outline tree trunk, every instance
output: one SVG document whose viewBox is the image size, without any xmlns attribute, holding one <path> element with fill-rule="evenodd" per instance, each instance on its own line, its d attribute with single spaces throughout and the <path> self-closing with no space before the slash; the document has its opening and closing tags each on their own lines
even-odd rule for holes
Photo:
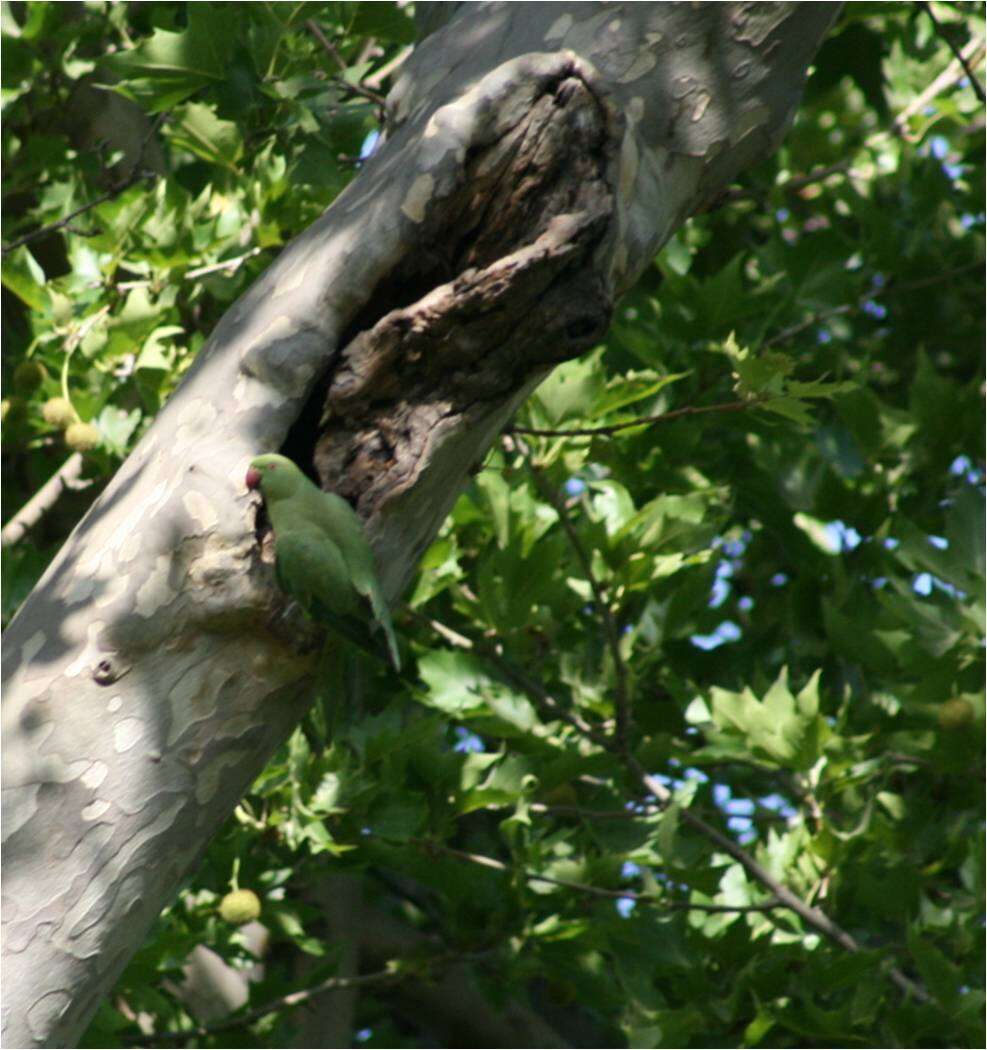
<svg viewBox="0 0 987 1050">
<path fill-rule="evenodd" d="M 4 635 L 5 1046 L 71 1046 L 206 843 L 309 704 L 315 659 L 312 633 L 273 583 L 269 545 L 259 542 L 256 499 L 243 486 L 247 463 L 258 452 L 282 449 L 356 504 L 372 538 L 390 597 L 400 595 L 468 473 L 546 370 L 601 340 L 614 304 L 673 231 L 738 172 L 771 152 L 794 114 L 810 60 L 839 7 L 828 3 L 698 4 L 423 4 L 427 29 L 389 98 L 385 141 L 333 207 L 291 244 L 222 320 L 180 388 L 62 550 Z"/>
</svg>

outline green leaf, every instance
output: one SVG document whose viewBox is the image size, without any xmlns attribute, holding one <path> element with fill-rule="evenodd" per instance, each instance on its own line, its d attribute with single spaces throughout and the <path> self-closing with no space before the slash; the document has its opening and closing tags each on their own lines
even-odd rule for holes
<svg viewBox="0 0 987 1050">
<path fill-rule="evenodd" d="M 212 107 L 198 103 L 190 103 L 175 110 L 168 126 L 169 137 L 176 147 L 186 149 L 208 162 L 235 172 L 243 149 L 243 144 L 239 130 L 233 122 L 219 119 Z"/>
<path fill-rule="evenodd" d="M 122 80 L 112 88 L 138 102 L 151 112 L 167 110 L 210 83 L 218 83 L 224 80 L 236 37 L 230 30 L 228 16 L 220 9 L 208 4 L 198 4 L 189 8 L 189 27 L 180 33 L 159 28 L 134 48 L 107 57 L 104 62 Z"/>
<path fill-rule="evenodd" d="M 596 351 L 584 358 L 564 363 L 556 368 L 538 388 L 533 397 L 533 401 L 538 407 L 540 416 L 545 422 L 554 426 L 574 417 L 591 417 L 593 407 L 604 394 L 604 381 L 600 364 L 600 352 Z"/>
<path fill-rule="evenodd" d="M 915 926 L 909 926 L 907 937 L 909 950 L 923 980 L 931 993 L 948 1009 L 954 1008 L 957 1003 L 962 976 L 956 966 L 929 940 L 921 936 Z"/>
<path fill-rule="evenodd" d="M 42 313 L 49 308 L 49 298 L 45 286 L 45 274 L 34 258 L 27 246 L 22 246 L 2 256 L 2 285 L 15 295 L 31 309 Z"/>
<path fill-rule="evenodd" d="M 350 31 L 355 34 L 361 34 L 401 44 L 409 44 L 414 42 L 417 35 L 414 22 L 410 19 L 405 11 L 395 3 L 364 0 L 357 4 Z"/>
<path fill-rule="evenodd" d="M 111 451 L 120 456 L 126 455 L 129 446 L 130 440 L 141 420 L 141 412 L 138 408 L 128 412 L 116 407 L 108 405 L 104 407 L 95 421 L 97 426 L 101 433 L 104 445 Z"/>
</svg>

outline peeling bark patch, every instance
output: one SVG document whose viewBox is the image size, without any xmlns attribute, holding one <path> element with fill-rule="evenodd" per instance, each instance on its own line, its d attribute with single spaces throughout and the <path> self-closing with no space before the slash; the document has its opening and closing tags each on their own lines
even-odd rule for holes
<svg viewBox="0 0 987 1050">
<path fill-rule="evenodd" d="M 81 774 L 80 781 L 87 787 L 91 789 L 95 789 L 99 787 L 105 779 L 109 771 L 107 764 L 101 761 L 94 761 L 86 771 Z"/>
<path fill-rule="evenodd" d="M 200 443 L 202 439 L 216 423 L 217 411 L 213 405 L 203 399 L 198 399 L 190 402 L 188 406 L 183 408 L 180 415 L 180 422 L 175 433 L 175 447 L 178 451 Z"/>
<path fill-rule="evenodd" d="M 188 514 L 203 532 L 213 529 L 218 522 L 219 518 L 214 504 L 198 491 L 190 490 L 183 496 L 183 505 Z"/>
<path fill-rule="evenodd" d="M 83 808 L 80 814 L 82 820 L 86 822 L 90 822 L 97 819 L 105 813 L 110 808 L 111 804 L 108 800 L 98 799 L 89 805 Z"/>
<path fill-rule="evenodd" d="M 694 122 L 701 120 L 711 102 L 711 94 L 704 90 L 699 92 L 692 108 L 691 119 Z"/>
<path fill-rule="evenodd" d="M 425 216 L 425 209 L 430 200 L 434 186 L 434 179 L 429 175 L 425 174 L 418 177 L 412 185 L 401 206 L 401 210 L 412 222 L 421 223 Z"/>
<path fill-rule="evenodd" d="M 143 736 L 144 724 L 140 719 L 129 717 L 121 720 L 113 728 L 114 749 L 118 753 L 123 753 L 134 747 Z"/>
<path fill-rule="evenodd" d="M 641 53 L 619 79 L 618 82 L 624 84 L 630 83 L 643 77 L 651 71 L 656 65 L 658 60 L 656 55 L 646 51 Z"/>
<path fill-rule="evenodd" d="M 750 133 L 760 131 L 769 125 L 771 114 L 769 107 L 762 105 L 750 107 L 742 111 L 736 125 L 732 129 L 732 140 L 735 145 Z"/>
<path fill-rule="evenodd" d="M 438 197 L 430 175 L 418 176 L 404 201 L 403 212 L 422 226 L 422 244 L 390 280 L 395 290 L 422 289 L 410 304 L 364 319 L 344 337 L 343 351 L 325 397 L 321 436 L 313 458 L 318 473 L 366 515 L 412 486 L 427 462 L 434 428 L 469 425 L 494 403 L 507 399 L 540 372 L 591 347 L 607 330 L 612 303 L 607 278 L 596 272 L 596 254 L 610 230 L 622 124 L 573 66 L 561 65 L 555 79 L 546 78 L 540 96 L 516 109 L 517 121 L 498 126 L 492 140 L 471 150 L 456 187 Z"/>
<path fill-rule="evenodd" d="M 46 634 L 42 631 L 38 631 L 27 640 L 22 647 L 21 652 L 21 656 L 22 666 L 29 666 L 34 658 L 43 648 L 46 640 Z"/>
<path fill-rule="evenodd" d="M 235 752 L 221 755 L 208 766 L 203 769 L 197 782 L 195 791 L 196 799 L 200 805 L 205 805 L 218 789 L 224 771 L 228 768 L 237 766 L 242 760 L 242 755 Z"/>
<path fill-rule="evenodd" d="M 28 1011 L 27 1018 L 28 1026 L 37 1039 L 47 1041 L 43 1038 L 48 1033 L 52 1017 L 59 1018 L 63 1015 L 72 1003 L 72 998 L 68 992 L 59 990 L 47 993 L 33 1003 Z"/>
<path fill-rule="evenodd" d="M 106 625 L 104 621 L 93 621 L 88 624 L 86 630 L 86 641 L 76 658 L 67 665 L 62 673 L 67 678 L 74 678 L 91 668 L 97 667 L 101 656 L 99 641 L 102 632 Z"/>
<path fill-rule="evenodd" d="M 101 609 L 113 606 L 128 591 L 129 583 L 126 574 L 120 574 L 109 581 L 104 592 L 96 597 L 94 601 L 95 607 Z M 117 560 L 123 562 L 123 558 Z"/>
<path fill-rule="evenodd" d="M 564 39 L 564 38 L 571 28 L 573 24 L 573 17 L 569 14 L 564 14 L 555 21 L 548 30 L 545 36 L 546 42 L 552 42 Z"/>
<path fill-rule="evenodd" d="M 177 595 L 169 580 L 172 564 L 172 557 L 160 554 L 155 560 L 155 564 L 151 574 L 138 590 L 135 597 L 135 612 L 146 619 L 152 617 L 157 611 L 172 601 Z"/>
</svg>

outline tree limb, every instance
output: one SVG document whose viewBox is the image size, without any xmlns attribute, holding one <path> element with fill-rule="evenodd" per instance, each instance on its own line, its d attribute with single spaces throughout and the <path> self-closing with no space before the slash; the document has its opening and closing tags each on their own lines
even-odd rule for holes
<svg viewBox="0 0 987 1050">
<path fill-rule="evenodd" d="M 946 44 L 964 70 L 975 92 L 981 101 L 987 101 L 984 89 L 977 79 L 963 50 L 957 47 L 933 12 L 931 4 L 924 0 L 917 0 L 917 6 L 924 10 L 935 27 L 936 33 Z"/>
<path fill-rule="evenodd" d="M 82 479 L 84 459 L 81 453 L 73 453 L 56 472 L 10 520 L 0 531 L 0 547 L 9 547 L 21 541 L 29 530 L 36 526 L 40 521 L 56 504 L 66 490 L 81 490 L 93 485 L 92 479 Z"/>
</svg>

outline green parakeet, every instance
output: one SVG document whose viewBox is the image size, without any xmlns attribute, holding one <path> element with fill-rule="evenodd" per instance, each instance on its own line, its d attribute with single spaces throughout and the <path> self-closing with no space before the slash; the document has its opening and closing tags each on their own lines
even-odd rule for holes
<svg viewBox="0 0 987 1050">
<path fill-rule="evenodd" d="M 365 537 L 359 516 L 341 496 L 320 490 L 290 459 L 274 453 L 253 458 L 245 478 L 248 489 L 260 489 L 275 536 L 276 573 L 281 589 L 296 599 L 308 615 L 325 623 L 360 646 L 375 651 L 369 633 L 371 617 L 384 632 L 391 663 L 400 671 L 400 659 L 389 610 L 380 588 L 373 553 Z"/>
</svg>

